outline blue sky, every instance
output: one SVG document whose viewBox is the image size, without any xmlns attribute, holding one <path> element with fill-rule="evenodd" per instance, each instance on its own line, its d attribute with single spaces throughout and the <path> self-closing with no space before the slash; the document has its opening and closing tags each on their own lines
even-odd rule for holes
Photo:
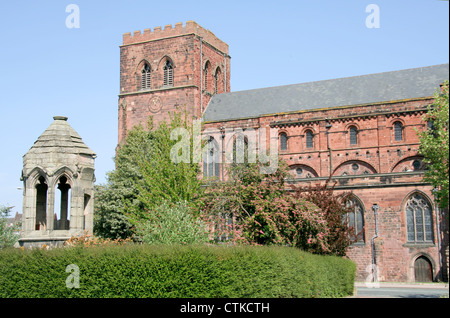
<svg viewBox="0 0 450 318">
<path fill-rule="evenodd" d="M 190 0 L 154 1 L 129 0 L 125 1 L 81 0 L 55 1 L 18 0 L 0 2 L 0 29 L 2 34 L 0 54 L 0 150 L 0 205 L 15 206 L 13 212 L 22 210 L 22 196 L 20 176 L 22 167 L 22 158 L 42 132 L 51 124 L 55 115 L 68 116 L 70 124 L 81 136 L 87 145 L 97 153 L 96 166 L 97 183 L 105 183 L 105 173 L 114 169 L 113 157 L 117 141 L 117 105 L 119 90 L 119 49 L 123 33 L 192 20 L 209 29 L 230 46 L 231 64 L 231 90 L 235 91 L 305 82 L 448 63 L 449 57 L 449 14 L 448 1 L 430 0 L 314 0 L 258 1 L 250 0 L 204 1 Z M 80 10 L 80 28 L 66 28 L 66 6 L 76 4 Z M 379 7 L 380 28 L 368 28 L 366 6 L 375 4 Z"/>
</svg>

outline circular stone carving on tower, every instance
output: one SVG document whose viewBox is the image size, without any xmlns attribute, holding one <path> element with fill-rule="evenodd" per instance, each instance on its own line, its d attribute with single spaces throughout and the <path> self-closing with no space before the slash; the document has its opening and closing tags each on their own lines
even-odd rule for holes
<svg viewBox="0 0 450 318">
<path fill-rule="evenodd" d="M 162 107 L 162 102 L 160 98 L 161 97 L 154 97 L 150 98 L 148 107 L 151 112 L 155 113 L 160 111 Z"/>
</svg>

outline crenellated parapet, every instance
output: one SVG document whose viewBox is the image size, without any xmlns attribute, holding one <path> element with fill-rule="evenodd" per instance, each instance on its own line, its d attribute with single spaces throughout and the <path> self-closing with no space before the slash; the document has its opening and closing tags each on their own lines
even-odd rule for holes
<svg viewBox="0 0 450 318">
<path fill-rule="evenodd" d="M 182 23 L 176 23 L 174 27 L 170 24 L 165 26 L 163 30 L 161 26 L 155 27 L 152 31 L 149 27 L 142 32 L 140 30 L 123 34 L 123 45 L 128 45 L 145 42 L 158 40 L 168 38 L 194 34 L 202 38 L 206 42 L 213 46 L 224 53 L 228 54 L 229 50 L 228 45 L 215 36 L 213 32 L 202 27 L 194 21 L 187 21 L 185 25 Z"/>
</svg>

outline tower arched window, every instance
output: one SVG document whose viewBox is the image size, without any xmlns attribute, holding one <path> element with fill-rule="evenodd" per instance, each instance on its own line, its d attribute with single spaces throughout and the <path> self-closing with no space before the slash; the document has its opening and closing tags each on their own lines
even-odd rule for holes
<svg viewBox="0 0 450 318">
<path fill-rule="evenodd" d="M 358 131 L 356 127 L 355 126 L 351 126 L 349 129 L 349 133 L 350 145 L 357 145 L 358 143 Z"/>
<path fill-rule="evenodd" d="M 208 61 L 205 66 L 204 73 L 204 91 L 208 91 L 208 77 L 210 73 L 210 64 Z"/>
<path fill-rule="evenodd" d="M 418 242 L 416 243 L 425 242 L 433 242 L 433 235 L 432 212 L 432 207 L 429 201 L 422 194 L 418 193 L 413 193 L 408 200 L 405 206 L 407 223 L 407 238 L 408 242 Z"/>
<path fill-rule="evenodd" d="M 288 138 L 286 132 L 285 134 L 284 132 L 279 135 L 280 146 L 280 150 L 283 151 L 287 151 L 287 142 Z"/>
<path fill-rule="evenodd" d="M 314 139 L 313 141 L 314 136 L 312 131 L 311 130 L 307 130 L 309 131 L 306 131 L 306 148 L 313 148 L 314 146 Z"/>
<path fill-rule="evenodd" d="M 150 66 L 146 63 L 143 67 L 141 71 L 141 89 L 150 89 L 151 87 L 151 70 Z"/>
<path fill-rule="evenodd" d="M 403 126 L 401 122 L 395 122 L 394 125 L 394 135 L 395 141 L 402 141 L 403 139 Z"/>
<path fill-rule="evenodd" d="M 165 63 L 164 68 L 163 66 L 164 78 L 163 85 L 166 86 L 173 86 L 173 65 L 171 61 L 169 60 L 168 59 Z"/>
<path fill-rule="evenodd" d="M 221 71 L 219 67 L 216 70 L 214 77 L 215 86 L 214 88 L 214 92 L 215 94 L 219 93 L 219 88 L 221 75 Z"/>
</svg>

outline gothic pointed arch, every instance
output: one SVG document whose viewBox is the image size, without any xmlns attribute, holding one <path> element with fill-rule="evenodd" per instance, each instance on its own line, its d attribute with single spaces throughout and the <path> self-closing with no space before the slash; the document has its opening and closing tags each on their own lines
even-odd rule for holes
<svg viewBox="0 0 450 318">
<path fill-rule="evenodd" d="M 434 242 L 433 215 L 433 209 L 432 200 L 423 192 L 419 190 L 415 190 L 406 196 L 402 205 L 405 216 L 406 224 L 406 231 L 407 235 L 406 239 L 408 243 L 415 243 L 424 244 L 428 243 L 432 244 Z"/>
<path fill-rule="evenodd" d="M 359 197 L 352 193 L 347 201 L 347 207 L 351 210 L 345 215 L 344 219 L 347 224 L 351 229 L 350 238 L 354 243 L 364 243 L 365 239 L 364 228 L 365 221 L 364 219 L 365 211 L 365 207 L 362 201 Z"/>
<path fill-rule="evenodd" d="M 159 88 L 165 88 L 174 86 L 174 70 L 176 67 L 174 60 L 170 55 L 166 54 L 159 59 L 155 73 L 158 73 L 155 76 L 157 83 L 153 84 Z"/>
<path fill-rule="evenodd" d="M 138 90 L 147 90 L 152 88 L 152 68 L 151 64 L 147 59 L 143 59 L 138 64 L 135 71 L 136 82 L 137 84 L 136 85 Z"/>
</svg>

